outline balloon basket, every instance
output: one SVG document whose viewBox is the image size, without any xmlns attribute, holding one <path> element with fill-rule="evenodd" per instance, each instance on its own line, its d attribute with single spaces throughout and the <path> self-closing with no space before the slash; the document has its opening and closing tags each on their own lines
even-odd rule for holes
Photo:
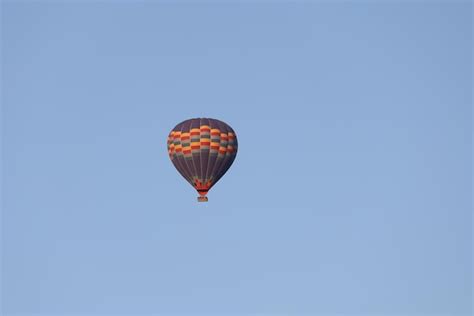
<svg viewBox="0 0 474 316">
<path fill-rule="evenodd" d="M 208 201 L 208 197 L 204 196 L 200 196 L 197 198 L 198 202 L 206 202 Z"/>
</svg>

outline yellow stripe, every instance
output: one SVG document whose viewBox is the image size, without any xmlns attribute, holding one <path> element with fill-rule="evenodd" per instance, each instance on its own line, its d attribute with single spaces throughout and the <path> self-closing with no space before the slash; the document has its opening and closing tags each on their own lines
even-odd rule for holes
<svg viewBox="0 0 474 316">
<path fill-rule="evenodd" d="M 192 141 L 191 146 L 200 146 L 200 142 L 193 142 Z"/>
<path fill-rule="evenodd" d="M 201 144 L 203 142 L 208 142 L 212 141 L 208 138 L 201 138 L 200 140 Z"/>
<path fill-rule="evenodd" d="M 201 124 L 200 129 L 206 129 L 204 128 L 210 129 L 210 126 L 206 125 L 202 125 Z"/>
<path fill-rule="evenodd" d="M 194 128 L 189 131 L 191 132 L 200 132 L 200 129 L 198 128 Z"/>
</svg>

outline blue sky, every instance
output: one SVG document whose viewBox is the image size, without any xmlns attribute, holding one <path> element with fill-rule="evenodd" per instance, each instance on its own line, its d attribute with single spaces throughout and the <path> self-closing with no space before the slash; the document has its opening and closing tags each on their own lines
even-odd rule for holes
<svg viewBox="0 0 474 316">
<path fill-rule="evenodd" d="M 230 314 L 341 315 L 366 314 L 389 315 L 470 315 L 472 298 L 472 190 L 471 186 L 472 94 L 472 4 L 468 2 L 393 1 L 389 2 L 274 2 L 252 1 L 221 4 L 217 2 L 79 1 L 64 3 L 53 1 L 7 1 L 2 3 L 2 311 L 4 315 L 78 315 L 149 314 L 226 315 Z M 236 130 L 240 150 L 231 169 L 209 194 L 209 203 L 196 203 L 196 193 L 179 175 L 167 157 L 166 136 L 177 123 L 190 117 L 212 117 L 226 121 Z"/>
</svg>

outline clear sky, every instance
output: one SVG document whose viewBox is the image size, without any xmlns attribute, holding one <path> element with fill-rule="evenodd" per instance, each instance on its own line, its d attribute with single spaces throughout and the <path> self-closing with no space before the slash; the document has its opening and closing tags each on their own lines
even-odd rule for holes
<svg viewBox="0 0 474 316">
<path fill-rule="evenodd" d="M 330 2 L 250 1 L 219 4 L 215 1 L 200 2 L 96 1 L 7 1 L 2 4 L 2 109 L 3 113 L 2 308 L 4 315 L 53 315 L 174 314 L 227 315 L 231 314 L 334 315 L 370 314 L 383 315 L 470 315 L 472 296 L 472 217 L 471 210 L 472 3 L 455 1 Z M 236 129 L 240 150 L 230 172 L 209 192 L 209 203 L 196 203 L 196 192 L 179 175 L 167 157 L 166 138 L 170 130 L 183 119 L 206 116 L 223 120 Z"/>
</svg>

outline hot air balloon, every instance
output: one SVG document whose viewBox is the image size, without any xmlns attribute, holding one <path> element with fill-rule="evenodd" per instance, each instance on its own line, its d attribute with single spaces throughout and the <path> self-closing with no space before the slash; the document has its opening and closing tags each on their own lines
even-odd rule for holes
<svg viewBox="0 0 474 316">
<path fill-rule="evenodd" d="M 230 167 L 235 159 L 237 152 L 237 138 L 233 129 L 227 124 L 217 119 L 205 118 L 195 118 L 181 122 L 173 128 L 168 137 L 167 144 L 169 156 L 173 164 L 180 174 L 199 192 L 198 202 L 204 202 L 208 201 L 207 194 L 210 189 L 217 183 Z"/>
</svg>

